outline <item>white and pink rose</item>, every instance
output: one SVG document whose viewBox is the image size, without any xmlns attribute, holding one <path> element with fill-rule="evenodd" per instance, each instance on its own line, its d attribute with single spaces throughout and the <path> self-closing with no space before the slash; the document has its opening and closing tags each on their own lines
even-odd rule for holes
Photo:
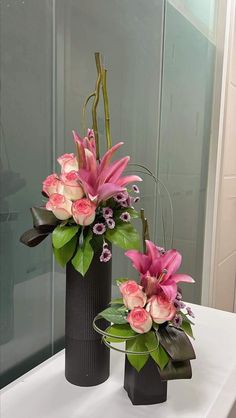
<svg viewBox="0 0 236 418">
<path fill-rule="evenodd" d="M 127 317 L 127 320 L 134 331 L 141 334 L 143 333 L 147 333 L 152 327 L 152 319 L 150 315 L 145 309 L 140 307 L 136 307 L 130 311 Z"/>
<path fill-rule="evenodd" d="M 85 226 L 89 225 L 94 221 L 96 213 L 96 205 L 88 199 L 87 198 L 83 198 L 83 199 L 76 200 L 72 205 L 72 214 L 74 219 L 76 223 L 80 225 Z"/>
<path fill-rule="evenodd" d="M 43 181 L 43 191 L 47 196 L 51 196 L 53 194 L 58 193 L 62 194 L 63 190 L 63 185 L 61 181 L 58 177 L 57 174 L 54 173 L 50 175 Z"/>
<path fill-rule="evenodd" d="M 66 153 L 59 157 L 57 160 L 61 167 L 61 172 L 64 173 L 69 173 L 70 171 L 77 170 L 79 169 L 78 165 L 78 161 L 76 156 L 72 153 Z"/>
<path fill-rule="evenodd" d="M 147 313 L 148 311 L 154 322 L 158 323 L 156 324 L 161 324 L 167 321 L 169 321 L 173 319 L 176 313 L 176 309 L 172 302 L 165 297 L 161 295 L 155 295 L 150 298 L 148 303 L 146 307 Z"/>
<path fill-rule="evenodd" d="M 132 309 L 136 307 L 142 307 L 146 304 L 147 298 L 146 294 L 143 292 L 142 287 L 132 280 L 128 280 L 120 285 L 119 288 L 122 295 L 124 304 L 128 309 Z"/>
<path fill-rule="evenodd" d="M 67 173 L 66 172 L 61 175 L 61 179 L 63 186 L 63 193 L 66 198 L 72 200 L 72 201 L 80 199 L 84 196 L 84 192 L 79 182 L 78 176 L 79 176 L 77 171 L 73 170 Z"/>
<path fill-rule="evenodd" d="M 65 220 L 69 219 L 72 215 L 71 209 L 72 205 L 71 201 L 65 198 L 65 196 L 61 194 L 55 193 L 50 196 L 49 200 L 46 205 L 46 209 L 52 211 L 55 216 L 60 220 Z"/>
</svg>

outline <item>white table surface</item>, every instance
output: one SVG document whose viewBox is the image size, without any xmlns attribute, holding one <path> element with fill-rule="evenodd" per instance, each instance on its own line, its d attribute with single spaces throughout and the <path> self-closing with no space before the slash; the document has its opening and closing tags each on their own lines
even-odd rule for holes
<svg viewBox="0 0 236 418">
<path fill-rule="evenodd" d="M 133 406 L 123 388 L 123 381 L 124 355 L 111 351 L 111 376 L 107 381 L 98 386 L 87 388 L 76 387 L 67 382 L 64 377 L 64 350 L 4 388 L 1 392 L 1 418 L 102 418 L 106 417 L 119 418 L 145 417 L 168 418 L 176 417 L 187 418 L 236 418 L 236 314 L 229 313 L 195 305 L 191 305 L 196 315 L 194 331 L 196 339 L 194 343 L 197 359 L 192 362 L 193 376 L 191 380 L 172 381 L 168 383 L 168 397 L 166 403 L 147 406 Z"/>
</svg>

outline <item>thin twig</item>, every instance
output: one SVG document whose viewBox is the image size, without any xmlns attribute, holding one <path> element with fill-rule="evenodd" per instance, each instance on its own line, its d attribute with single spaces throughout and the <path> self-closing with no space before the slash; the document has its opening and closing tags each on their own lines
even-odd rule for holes
<svg viewBox="0 0 236 418">
<path fill-rule="evenodd" d="M 86 135 L 86 107 L 90 99 L 95 96 L 96 93 L 94 92 L 90 94 L 86 99 L 83 106 L 82 115 L 82 119 L 83 127 L 84 135 Z"/>
</svg>

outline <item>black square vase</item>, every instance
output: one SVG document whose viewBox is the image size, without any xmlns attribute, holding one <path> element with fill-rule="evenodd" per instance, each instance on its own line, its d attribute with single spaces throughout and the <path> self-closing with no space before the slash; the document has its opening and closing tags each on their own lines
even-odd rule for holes
<svg viewBox="0 0 236 418">
<path fill-rule="evenodd" d="M 142 369 L 138 372 L 132 367 L 127 358 L 126 357 L 125 364 L 125 368 L 124 387 L 133 405 L 145 405 L 156 404 L 161 403 L 166 401 L 167 397 L 167 382 L 161 380 L 157 365 L 152 359 L 153 358 L 149 357 L 148 361 Z"/>
</svg>

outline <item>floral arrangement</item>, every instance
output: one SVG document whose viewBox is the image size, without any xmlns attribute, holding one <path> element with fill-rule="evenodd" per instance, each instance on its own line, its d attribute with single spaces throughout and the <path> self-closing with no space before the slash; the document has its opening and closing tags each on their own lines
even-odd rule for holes
<svg viewBox="0 0 236 418">
<path fill-rule="evenodd" d="M 188 337 L 193 337 L 192 328 L 194 315 L 190 307 L 185 304 L 182 299 L 182 292 L 178 286 L 179 282 L 195 283 L 189 275 L 176 273 L 181 265 L 182 258 L 180 253 L 173 249 L 166 251 L 162 248 L 158 247 L 150 240 L 146 240 L 146 251 L 142 253 L 136 250 L 130 250 L 125 253 L 132 262 L 134 268 L 140 273 L 140 284 L 130 279 L 118 279 L 117 283 L 122 297 L 111 300 L 111 306 L 101 312 L 94 320 L 94 329 L 103 335 L 103 342 L 109 347 L 126 353 L 129 361 L 138 372 L 143 368 L 150 355 L 159 368 L 161 377 L 165 380 L 191 377 L 191 371 L 190 360 L 196 357 Z M 97 326 L 97 321 L 102 318 L 113 323 L 104 331 Z M 112 346 L 111 342 L 125 342 L 126 350 L 121 350 Z"/>
<path fill-rule="evenodd" d="M 44 207 L 33 209 L 34 229 L 25 233 L 20 239 L 32 247 L 38 243 L 37 237 L 41 236 L 42 228 L 50 227 L 48 232 L 52 232 L 52 243 L 56 260 L 63 266 L 70 260 L 77 271 L 84 275 L 88 269 L 94 255 L 94 251 L 100 248 L 100 262 L 108 262 L 112 255 L 108 243 L 112 243 L 126 250 L 130 248 L 139 248 L 139 235 L 131 224 L 131 220 L 139 216 L 133 206 L 139 199 L 139 189 L 135 183 L 129 190 L 126 185 L 143 180 L 135 175 L 121 176 L 126 168 L 129 161 L 129 156 L 110 162 L 114 154 L 122 145 L 122 141 L 115 145 L 107 151 L 101 159 L 96 160 L 96 144 L 93 130 L 89 129 L 86 137 L 82 138 L 75 132 L 73 132 L 74 139 L 77 150 L 77 156 L 72 153 L 62 155 L 57 160 L 61 168 L 60 175 L 54 173 L 50 175 L 43 181 L 42 192 L 48 200 Z M 51 214 L 51 220 L 49 225 L 48 210 Z"/>
<path fill-rule="evenodd" d="M 93 129 L 88 129 L 87 136 L 82 138 L 73 130 L 73 135 L 77 153 L 68 153 L 61 156 L 57 160 L 61 169 L 60 174 L 54 173 L 49 175 L 43 182 L 42 193 L 48 200 L 43 206 L 30 208 L 33 219 L 33 228 L 27 231 L 21 236 L 20 241 L 30 247 L 37 245 L 51 233 L 54 255 L 59 264 L 64 267 L 70 260 L 76 270 L 84 276 L 89 268 L 95 252 L 99 254 L 100 262 L 108 262 L 112 256 L 110 243 L 118 246 L 125 250 L 139 248 L 140 244 L 139 235 L 131 223 L 132 219 L 139 217 L 133 206 L 139 199 L 139 189 L 135 183 L 129 189 L 127 185 L 143 180 L 139 176 L 133 175 L 121 176 L 129 163 L 130 157 L 126 156 L 115 161 L 111 161 L 115 153 L 124 143 L 120 142 L 112 147 L 110 130 L 108 98 L 106 84 L 106 71 L 102 64 L 100 54 L 95 52 L 95 58 L 98 75 L 94 92 L 89 95 L 85 102 L 83 110 L 83 121 L 86 126 L 85 110 L 90 99 L 94 98 L 92 106 L 92 113 Z M 102 88 L 104 105 L 105 125 L 107 152 L 100 158 L 97 116 L 97 107 L 99 100 L 100 88 Z"/>
</svg>

